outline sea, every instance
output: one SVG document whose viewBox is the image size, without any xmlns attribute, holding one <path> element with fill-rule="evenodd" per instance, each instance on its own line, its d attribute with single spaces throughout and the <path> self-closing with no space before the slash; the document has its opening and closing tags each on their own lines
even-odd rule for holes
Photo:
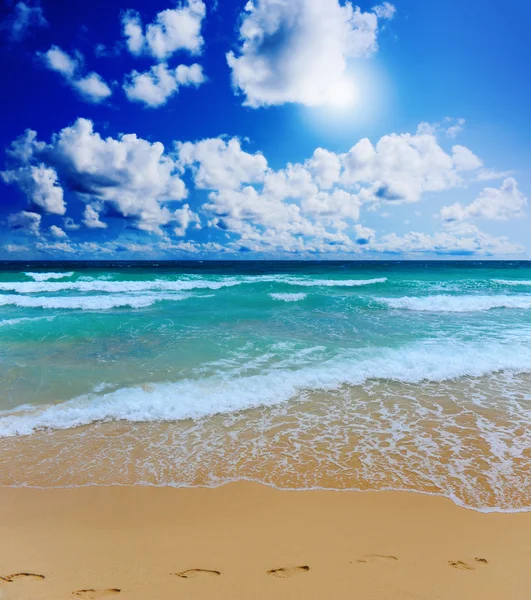
<svg viewBox="0 0 531 600">
<path fill-rule="evenodd" d="M 103 485 L 216 486 L 239 480 L 256 481 L 283 489 L 370 490 L 400 490 L 444 496 L 465 507 L 480 511 L 522 511 L 531 509 L 531 262 L 459 261 L 360 261 L 0 262 L 0 485 L 46 488 Z"/>
</svg>

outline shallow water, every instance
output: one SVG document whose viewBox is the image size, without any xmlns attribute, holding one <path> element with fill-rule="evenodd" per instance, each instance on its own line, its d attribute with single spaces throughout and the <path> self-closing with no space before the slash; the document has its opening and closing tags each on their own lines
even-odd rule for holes
<svg viewBox="0 0 531 600">
<path fill-rule="evenodd" d="M 251 479 L 289 488 L 376 489 L 408 489 L 444 495 L 463 505 L 482 510 L 524 510 L 531 507 L 531 387 L 531 266 L 527 263 L 470 262 L 400 263 L 240 263 L 106 264 L 2 265 L 0 272 L 0 484 L 50 487 L 95 484 L 214 485 L 233 479 Z"/>
</svg>

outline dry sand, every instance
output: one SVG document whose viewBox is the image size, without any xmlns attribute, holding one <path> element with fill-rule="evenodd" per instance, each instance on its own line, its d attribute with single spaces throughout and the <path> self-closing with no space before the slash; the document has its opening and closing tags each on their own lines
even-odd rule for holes
<svg viewBox="0 0 531 600">
<path fill-rule="evenodd" d="M 57 600 L 76 598 L 95 598 L 147 600 L 210 599 L 250 600 L 271 599 L 370 600 L 374 599 L 531 600 L 531 514 L 482 514 L 459 508 L 449 500 L 409 493 L 285 492 L 250 483 L 234 483 L 215 489 L 181 489 L 134 487 L 114 487 L 43 490 L 0 488 L 0 599 Z"/>
</svg>

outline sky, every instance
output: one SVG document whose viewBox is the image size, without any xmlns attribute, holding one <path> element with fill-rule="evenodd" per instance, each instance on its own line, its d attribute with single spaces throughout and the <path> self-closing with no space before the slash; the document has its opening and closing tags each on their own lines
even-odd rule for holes
<svg viewBox="0 0 531 600">
<path fill-rule="evenodd" d="M 531 110 L 531 35 L 531 3 L 527 0 L 510 0 L 502 6 L 489 0 L 400 0 L 379 3 L 336 0 L 3 0 L 0 4 L 0 259 L 385 259 L 531 259 Z"/>
</svg>

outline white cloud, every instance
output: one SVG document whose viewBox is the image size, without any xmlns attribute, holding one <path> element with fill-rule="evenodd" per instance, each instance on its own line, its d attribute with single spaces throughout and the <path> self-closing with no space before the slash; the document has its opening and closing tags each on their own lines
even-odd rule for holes
<svg viewBox="0 0 531 600">
<path fill-rule="evenodd" d="M 70 244 L 66 242 L 56 242 L 52 243 L 46 242 L 37 242 L 34 247 L 40 252 L 51 253 L 55 254 L 58 253 L 62 254 L 67 253 L 76 253 L 77 249 Z"/>
<path fill-rule="evenodd" d="M 161 63 L 151 67 L 150 71 L 140 73 L 135 70 L 127 77 L 123 87 L 127 97 L 131 101 L 143 102 L 146 106 L 154 108 L 166 103 L 171 96 L 178 92 L 180 86 L 193 86 L 197 87 L 206 81 L 201 66 L 196 63 L 190 66 L 180 65 L 175 69 L 168 69 L 166 64 Z"/>
<path fill-rule="evenodd" d="M 54 237 L 59 238 L 66 238 L 67 236 L 66 232 L 58 226 L 53 225 L 49 227 L 50 231 L 50 232 Z"/>
<path fill-rule="evenodd" d="M 308 169 L 313 175 L 316 183 L 323 189 L 327 189 L 333 186 L 339 179 L 341 168 L 341 161 L 339 156 L 334 153 L 322 148 L 317 148 L 314 152 L 312 158 L 307 161 L 306 165 Z"/>
<path fill-rule="evenodd" d="M 182 208 L 174 211 L 172 216 L 173 220 L 177 222 L 177 225 L 173 228 L 173 232 L 178 236 L 181 237 L 185 235 L 188 228 L 192 223 L 197 223 L 198 225 L 200 221 L 198 215 L 193 212 L 187 203 Z"/>
<path fill-rule="evenodd" d="M 366 227 L 365 227 L 360 224 L 355 224 L 354 229 L 357 243 L 363 245 L 371 243 L 375 239 L 376 235 L 376 230 Z"/>
<path fill-rule="evenodd" d="M 27 252 L 31 249 L 27 246 L 25 246 L 18 244 L 8 244 L 3 246 L 3 247 L 7 252 L 12 253 L 20 253 Z"/>
<path fill-rule="evenodd" d="M 423 122 L 420 123 L 417 129 L 417 134 L 422 134 L 435 135 L 438 133 L 442 133 L 449 138 L 455 138 L 464 128 L 466 121 L 462 118 L 445 117 L 442 121 L 433 123 Z"/>
<path fill-rule="evenodd" d="M 39 236 L 40 232 L 41 215 L 37 213 L 25 211 L 20 212 L 9 215 L 7 219 L 8 225 L 11 229 L 23 231 L 21 232 Z"/>
<path fill-rule="evenodd" d="M 101 221 L 99 213 L 96 209 L 96 206 L 88 204 L 85 208 L 83 215 L 83 223 L 87 228 L 94 229 L 102 229 L 107 228 L 107 224 Z"/>
<path fill-rule="evenodd" d="M 80 227 L 80 225 L 76 223 L 75 222 L 71 217 L 64 217 L 63 222 L 65 229 L 72 230 L 78 230 Z"/>
<path fill-rule="evenodd" d="M 486 181 L 490 180 L 503 179 L 512 176 L 514 172 L 512 171 L 500 171 L 500 170 L 481 168 L 477 173 L 475 177 L 475 181 Z"/>
<path fill-rule="evenodd" d="M 243 151 L 239 140 L 235 137 L 227 141 L 220 138 L 212 138 L 193 143 L 191 142 L 177 143 L 176 148 L 181 168 L 190 167 L 193 171 L 196 188 L 205 189 L 236 189 L 243 183 L 251 183 L 263 181 L 267 168 L 267 161 L 261 153 L 251 154 Z"/>
<path fill-rule="evenodd" d="M 57 46 L 53 46 L 46 52 L 42 56 L 49 68 L 58 72 L 65 76 L 67 78 L 72 78 L 80 65 L 80 59 L 77 57 L 72 57 Z"/>
<path fill-rule="evenodd" d="M 377 16 L 379 18 L 387 19 L 391 19 L 395 16 L 396 12 L 396 8 L 389 2 L 385 2 L 381 5 L 373 7 L 373 11 Z"/>
<path fill-rule="evenodd" d="M 133 10 L 128 10 L 123 13 L 122 18 L 123 35 L 126 39 L 126 44 L 131 54 L 136 55 L 141 54 L 145 42 L 142 22 L 139 13 Z"/>
<path fill-rule="evenodd" d="M 364 13 L 347 1 L 344 5 L 337 0 L 257 0 L 256 5 L 249 1 L 242 16 L 239 51 L 227 53 L 227 60 L 232 72 L 233 87 L 245 95 L 244 104 L 254 108 L 291 102 L 314 106 L 337 101 L 337 95 L 351 92 L 352 83 L 346 73 L 348 59 L 368 56 L 377 51 L 378 20 L 391 18 L 394 14 L 394 7 L 388 3 Z"/>
<path fill-rule="evenodd" d="M 483 169 L 482 162 L 465 146 L 457 146 L 445 151 L 431 130 L 421 128 L 416 134 L 393 134 L 384 136 L 373 145 L 368 139 L 361 140 L 345 153 L 337 153 L 318 147 L 308 159 L 273 170 L 262 153 L 246 151 L 244 141 L 237 138 L 220 137 L 191 142 L 177 142 L 169 154 L 160 142 L 150 142 L 131 134 L 102 138 L 88 119 L 78 119 L 74 124 L 59 131 L 47 144 L 38 140 L 35 132 L 29 131 L 10 146 L 8 155 L 14 164 L 13 172 L 30 173 L 32 168 L 53 171 L 56 179 L 46 179 L 52 188 L 57 184 L 84 201 L 83 225 L 96 231 L 106 226 L 99 215 L 123 216 L 136 229 L 161 235 L 161 241 L 154 250 L 164 252 L 221 252 L 214 245 L 224 238 L 223 248 L 228 252 L 249 251 L 278 255 L 296 253 L 303 256 L 318 253 L 360 255 L 377 253 L 459 255 L 508 255 L 520 252 L 521 248 L 503 237 L 489 236 L 461 219 L 480 215 L 498 219 L 520 214 L 526 202 L 513 179 L 507 179 L 500 189 L 486 188 L 470 206 L 460 207 L 459 222 L 449 223 L 448 217 L 442 230 L 432 234 L 412 231 L 404 235 L 389 233 L 383 235 L 359 222 L 365 211 L 373 209 L 380 213 L 382 208 L 393 203 L 419 202 L 426 194 L 468 186 Z M 209 246 L 188 238 L 189 230 L 209 228 L 218 239 Z M 192 179 L 196 192 L 191 203 L 175 207 L 188 196 L 183 178 Z M 26 217 L 14 225 L 35 230 L 35 224 Z M 117 243 L 105 242 L 103 252 L 118 251 Z M 64 227 L 68 230 L 79 226 L 68 217 L 64 219 Z M 172 240 L 172 236 L 187 237 L 177 245 Z M 71 244 L 81 252 L 97 252 L 92 250 Z"/>
<path fill-rule="evenodd" d="M 0 29 L 4 29 L 9 31 L 10 38 L 14 41 L 20 41 L 26 37 L 32 28 L 41 28 L 49 25 L 48 21 L 45 19 L 42 8 L 38 0 L 31 4 L 21 1 L 16 4 L 13 12 L 4 22 L 0 24 Z"/>
<path fill-rule="evenodd" d="M 47 67 L 61 74 L 67 83 L 80 94 L 82 98 L 89 102 L 95 103 L 99 103 L 111 95 L 112 91 L 108 85 L 98 73 L 91 72 L 83 76 L 81 74 L 83 62 L 82 54 L 78 53 L 74 56 L 70 55 L 57 46 L 53 46 L 45 53 L 40 55 Z"/>
<path fill-rule="evenodd" d="M 86 98 L 95 103 L 98 103 L 111 95 L 112 91 L 102 77 L 96 73 L 92 72 L 86 76 L 73 82 L 73 86 Z"/>
<path fill-rule="evenodd" d="M 459 145 L 455 145 L 452 149 L 452 157 L 455 168 L 459 171 L 473 171 L 479 169 L 483 164 L 481 160 L 471 151 L 466 147 Z"/>
<path fill-rule="evenodd" d="M 398 203 L 418 202 L 424 192 L 434 192 L 452 188 L 463 184 L 462 172 L 477 169 L 482 163 L 471 151 L 462 146 L 454 146 L 452 155 L 447 154 L 439 144 L 434 134 L 420 132 L 416 134 L 394 134 L 383 136 L 374 147 L 368 139 L 362 139 L 343 156 L 344 172 L 342 176 L 346 184 L 357 184 L 364 187 L 360 194 L 364 201 Z"/>
<path fill-rule="evenodd" d="M 426 192 L 436 192 L 464 186 L 476 177 L 482 162 L 465 146 L 454 146 L 450 154 L 442 148 L 431 131 L 421 129 L 419 133 L 383 136 L 374 146 L 368 139 L 361 140 L 346 154 L 337 154 L 319 147 L 308 160 L 277 170 L 269 168 L 266 159 L 260 153 L 250 154 L 241 149 L 241 140 L 214 138 L 195 143 L 178 143 L 176 147 L 180 168 L 191 170 L 196 188 L 211 190 L 202 209 L 209 217 L 211 226 L 239 236 L 239 243 L 257 251 L 331 251 L 335 248 L 351 252 L 369 251 L 376 242 L 376 232 L 359 224 L 360 210 L 365 206 L 377 208 L 383 204 L 418 202 Z M 453 250 L 460 250 L 457 241 Z M 449 249 L 452 241 L 445 240 Z"/>
<path fill-rule="evenodd" d="M 14 183 L 18 185 L 31 203 L 39 207 L 47 213 L 62 215 L 66 212 L 66 207 L 63 196 L 63 189 L 58 182 L 57 174 L 54 168 L 48 167 L 41 163 L 37 165 L 25 165 L 17 169 L 0 172 L 1 176 L 6 183 Z"/>
<path fill-rule="evenodd" d="M 159 60 L 165 60 L 177 51 L 182 50 L 187 51 L 192 54 L 198 54 L 202 51 L 203 41 L 201 34 L 201 26 L 207 10 L 202 0 L 187 0 L 174 9 L 166 9 L 157 14 L 153 23 L 146 25 L 145 34 L 141 17 L 136 11 L 128 10 L 122 16 L 123 31 L 129 51 L 134 55 L 147 54 Z"/>
<path fill-rule="evenodd" d="M 401 237 L 394 233 L 386 235 L 370 244 L 369 250 L 380 253 L 403 254 L 425 254 L 448 255 L 481 255 L 485 256 L 506 255 L 513 255 L 522 253 L 524 249 L 521 245 L 512 243 L 505 236 L 495 237 L 484 233 L 472 226 L 465 231 L 439 231 L 432 235 L 418 232 L 410 232 Z"/>
<path fill-rule="evenodd" d="M 481 218 L 495 220 L 504 220 L 521 216 L 525 213 L 523 211 L 527 203 L 527 199 L 518 188 L 518 184 L 514 178 L 506 178 L 499 189 L 486 187 L 471 204 L 464 206 L 459 203 L 443 207 L 440 212 L 441 218 L 448 222 L 457 221 L 474 218 Z"/>
<path fill-rule="evenodd" d="M 13 144 L 12 157 L 23 163 L 20 168 L 27 171 L 34 168 L 33 163 L 41 164 L 45 160 L 48 164 L 47 169 L 53 170 L 65 187 L 74 192 L 88 204 L 105 208 L 106 204 L 123 216 L 131 220 L 132 225 L 142 230 L 161 233 L 161 226 L 181 221 L 165 204 L 170 202 L 181 201 L 187 196 L 186 186 L 179 176 L 176 161 L 165 153 L 163 144 L 156 142 L 152 143 L 133 134 L 124 134 L 114 138 L 102 138 L 93 128 L 92 121 L 79 118 L 71 127 L 66 127 L 53 136 L 50 145 L 36 141 L 36 134 L 30 130 Z M 93 227 L 96 221 L 90 211 L 85 215 Z"/>
</svg>

